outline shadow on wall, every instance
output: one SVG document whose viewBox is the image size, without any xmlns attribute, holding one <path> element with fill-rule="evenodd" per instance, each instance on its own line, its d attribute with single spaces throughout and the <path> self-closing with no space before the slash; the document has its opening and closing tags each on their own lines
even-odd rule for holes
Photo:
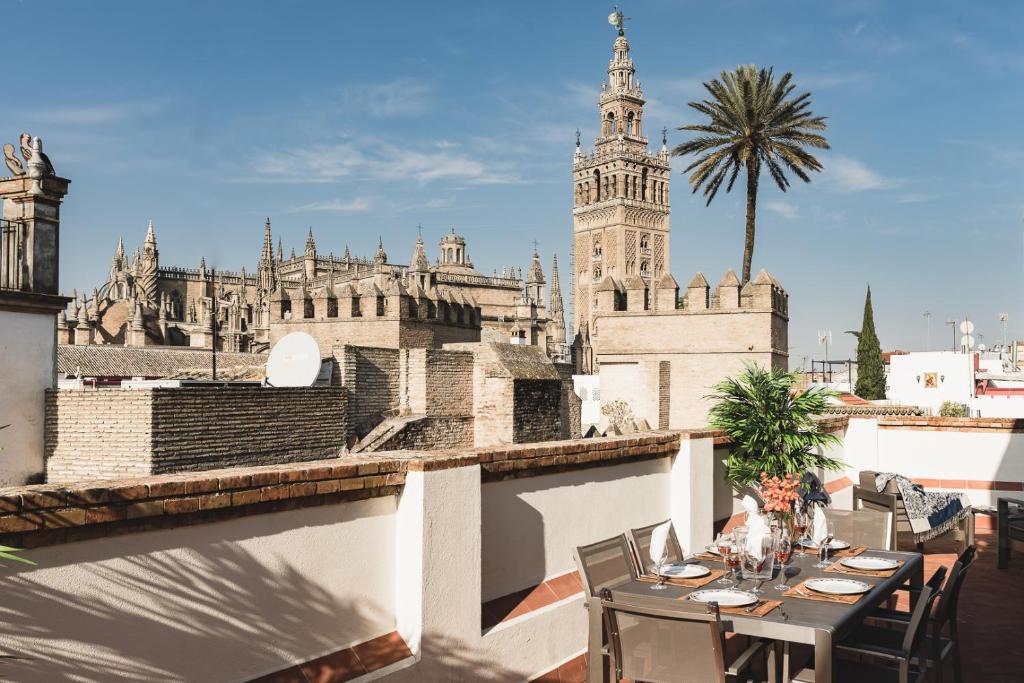
<svg viewBox="0 0 1024 683">
<path fill-rule="evenodd" d="M 536 585 L 546 580 L 546 564 L 545 535 L 543 515 L 522 496 L 533 490 L 536 483 L 532 478 L 485 484 L 482 491 L 482 570 L 481 590 L 484 602 L 481 615 L 483 628 L 490 628 L 510 616 Z M 514 549 L 514 555 L 509 555 L 510 549 Z"/>
<path fill-rule="evenodd" d="M 273 551 L 274 535 L 287 524 L 287 514 L 267 515 L 267 556 L 260 559 L 234 544 L 229 523 L 187 529 L 196 542 L 169 544 L 164 533 L 119 536 L 116 542 L 75 543 L 32 552 L 40 567 L 3 566 L 3 598 L 0 603 L 0 654 L 18 659 L 0 661 L 0 679 L 31 681 L 193 681 L 206 672 L 207 680 L 244 681 L 351 645 L 346 634 L 364 633 L 393 618 L 374 605 L 344 602 L 291 566 Z M 43 551 L 58 559 L 63 551 L 75 560 L 48 563 Z M 77 579 L 61 585 L 61 575 L 69 571 L 79 571 Z M 110 549 L 127 548 L 130 539 L 131 555 L 116 557 Z"/>
</svg>

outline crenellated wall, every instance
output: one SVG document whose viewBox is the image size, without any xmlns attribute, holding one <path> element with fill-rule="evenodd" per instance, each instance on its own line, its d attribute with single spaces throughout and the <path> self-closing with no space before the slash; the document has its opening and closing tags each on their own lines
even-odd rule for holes
<svg viewBox="0 0 1024 683">
<path fill-rule="evenodd" d="M 622 285 L 607 277 L 598 292 L 598 306 L 591 338 L 600 377 L 602 404 L 621 399 L 629 403 L 634 414 L 651 424 L 674 429 L 704 426 L 713 384 L 740 373 L 747 363 L 786 368 L 788 364 L 788 297 L 776 280 L 765 271 L 741 288 L 733 271 L 728 271 L 717 286 L 712 289 L 702 274 L 695 275 L 680 299 L 674 278 L 663 276 L 655 290 L 644 290 L 638 277 Z M 639 300 L 644 306 L 631 305 Z"/>
</svg>

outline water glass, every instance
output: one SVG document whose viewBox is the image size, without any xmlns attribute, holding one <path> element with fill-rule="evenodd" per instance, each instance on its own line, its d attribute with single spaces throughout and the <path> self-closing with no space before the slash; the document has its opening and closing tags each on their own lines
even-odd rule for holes
<svg viewBox="0 0 1024 683">
<path fill-rule="evenodd" d="M 819 562 L 813 566 L 823 569 L 829 567 L 828 555 L 832 541 L 834 540 L 834 525 L 831 519 L 826 519 L 826 534 L 819 544 L 818 549 Z"/>
<path fill-rule="evenodd" d="M 785 529 L 780 529 L 775 539 L 775 559 L 779 565 L 779 583 L 774 586 L 777 590 L 783 590 L 787 589 L 785 572 L 786 564 L 789 560 L 792 554 L 792 541 L 788 533 Z"/>
<path fill-rule="evenodd" d="M 668 549 L 666 548 L 656 560 L 651 569 L 652 573 L 659 579 L 657 583 L 650 588 L 653 590 L 662 590 L 666 588 L 665 583 L 665 578 L 661 573 L 668 560 Z"/>
</svg>

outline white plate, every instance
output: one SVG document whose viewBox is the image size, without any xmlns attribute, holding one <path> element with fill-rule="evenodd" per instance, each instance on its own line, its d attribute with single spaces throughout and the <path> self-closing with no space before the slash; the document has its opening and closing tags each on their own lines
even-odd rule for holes
<svg viewBox="0 0 1024 683">
<path fill-rule="evenodd" d="M 841 561 L 842 565 L 853 569 L 873 571 L 895 569 L 900 565 L 897 561 L 885 558 L 868 556 L 858 556 L 856 557 L 846 558 Z"/>
<path fill-rule="evenodd" d="M 821 593 L 835 595 L 855 595 L 865 593 L 871 590 L 871 586 L 863 582 L 850 579 L 836 578 L 827 578 L 821 577 L 807 580 L 804 585 L 809 589 Z"/>
<path fill-rule="evenodd" d="M 754 604 L 758 601 L 757 595 L 749 592 L 732 589 L 709 589 L 695 591 L 689 595 L 689 600 L 702 603 L 716 602 L 722 607 L 739 607 Z"/>
<path fill-rule="evenodd" d="M 672 564 L 662 568 L 658 573 L 663 577 L 685 579 L 696 578 L 708 575 L 711 569 L 698 564 Z"/>
<path fill-rule="evenodd" d="M 710 545 L 706 547 L 706 552 L 717 556 L 721 556 L 721 554 L 718 550 L 716 545 Z"/>
<path fill-rule="evenodd" d="M 845 541 L 837 539 L 835 539 L 829 543 L 829 550 L 840 550 L 847 549 L 851 547 L 849 543 Z M 801 545 L 806 548 L 816 549 L 819 545 L 809 540 L 801 541 Z"/>
</svg>

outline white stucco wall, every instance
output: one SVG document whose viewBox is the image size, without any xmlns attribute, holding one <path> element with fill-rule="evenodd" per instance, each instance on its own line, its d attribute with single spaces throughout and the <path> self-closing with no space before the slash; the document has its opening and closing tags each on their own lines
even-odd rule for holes
<svg viewBox="0 0 1024 683">
<path fill-rule="evenodd" d="M 887 398 L 895 403 L 930 408 L 936 415 L 943 401 L 952 401 L 967 405 L 972 394 L 973 355 L 949 352 L 916 352 L 908 354 L 892 356 L 887 381 L 888 385 Z M 936 373 L 938 382 L 935 388 L 925 388 L 925 373 Z"/>
<path fill-rule="evenodd" d="M 28 661 L 4 662 L 3 678 L 22 682 L 85 681 L 245 681 L 394 631 L 394 577 L 395 497 L 389 497 L 271 514 L 169 530 L 133 534 L 31 550 L 37 569 L 9 563 L 2 571 L 5 597 L 0 608 L 7 626 L 0 637 L 0 651 L 27 657 Z"/>
<path fill-rule="evenodd" d="M 0 487 L 24 484 L 29 476 L 44 472 L 44 390 L 55 385 L 55 362 L 56 334 L 55 319 L 53 314 L 0 311 L 0 426 L 11 425 L 0 431 Z"/>
<path fill-rule="evenodd" d="M 575 547 L 613 536 L 635 528 L 670 518 L 670 458 L 662 458 L 614 466 L 584 469 L 561 473 L 484 484 L 482 488 L 482 600 L 487 601 L 534 585 L 575 568 L 573 553 Z"/>
</svg>

